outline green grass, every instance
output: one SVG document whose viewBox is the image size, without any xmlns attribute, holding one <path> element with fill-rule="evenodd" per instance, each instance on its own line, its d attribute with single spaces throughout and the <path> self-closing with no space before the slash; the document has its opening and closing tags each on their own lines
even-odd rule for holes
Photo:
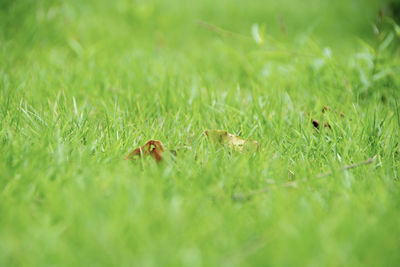
<svg viewBox="0 0 400 267">
<path fill-rule="evenodd" d="M 379 1 L 356 0 L 352 1 L 226 1 L 51 1 L 7 0 L 0 5 L 0 266 L 308 266 L 397 266 L 400 261 L 400 92 L 400 73 L 399 35 L 393 22 L 386 17 L 381 24 L 377 21 L 379 7 L 390 15 L 389 5 Z M 223 129 L 247 139 L 257 139 L 262 148 L 259 152 L 237 153 L 210 145 L 201 134 L 205 129 Z M 159 165 L 149 158 L 133 162 L 122 159 L 133 149 L 150 139 L 161 140 L 169 150 L 191 145 L 192 150 L 167 159 Z M 243 201 L 232 200 L 232 195 L 266 188 L 270 190 Z M 345 165 L 362 161 L 376 155 L 375 163 L 340 172 Z M 313 129 L 311 118 L 330 124 L 332 129 Z M 266 42 L 259 44 L 254 39 L 252 33 L 256 23 Z M 292 180 L 301 181 L 296 188 L 275 186 Z M 317 175 L 331 170 L 333 174 L 318 180 Z M 374 35 L 372 23 L 380 30 L 379 36 Z M 331 106 L 331 111 L 321 112 L 324 106 Z"/>
</svg>

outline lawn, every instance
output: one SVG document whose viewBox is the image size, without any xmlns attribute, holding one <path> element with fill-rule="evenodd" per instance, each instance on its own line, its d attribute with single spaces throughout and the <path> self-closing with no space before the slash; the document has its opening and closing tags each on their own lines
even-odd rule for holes
<svg viewBox="0 0 400 267">
<path fill-rule="evenodd" d="M 86 1 L 2 0 L 0 6 L 0 266 L 398 266 L 400 261 L 400 34 L 398 5 L 389 1 L 353 0 L 212 1 L 144 0 Z M 246 140 L 258 140 L 258 151 L 237 151 L 226 145 L 210 142 L 204 134 L 204 130 L 225 130 Z M 162 141 L 167 151 L 160 164 L 149 156 L 126 161 L 127 153 L 153 139 Z"/>
</svg>

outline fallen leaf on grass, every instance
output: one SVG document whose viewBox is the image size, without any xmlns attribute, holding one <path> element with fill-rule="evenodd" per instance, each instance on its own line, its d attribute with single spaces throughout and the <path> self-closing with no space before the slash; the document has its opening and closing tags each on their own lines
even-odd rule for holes
<svg viewBox="0 0 400 267">
<path fill-rule="evenodd" d="M 319 128 L 326 128 L 330 130 L 332 130 L 332 127 L 329 122 L 326 122 L 327 118 L 327 116 L 330 116 L 333 120 L 337 120 L 340 117 L 342 120 L 345 116 L 344 113 L 336 110 L 335 108 L 332 112 L 332 108 L 329 106 L 323 106 L 323 108 L 321 110 L 323 117 L 320 121 L 316 119 L 312 118 L 311 117 L 311 122 L 315 129 L 322 130 Z M 307 116 L 310 116 L 310 112 L 307 112 Z"/>
<path fill-rule="evenodd" d="M 242 151 L 247 150 L 257 150 L 259 145 L 257 141 L 251 140 L 245 140 L 240 137 L 234 135 L 222 130 L 208 130 L 203 133 L 210 139 L 215 143 L 223 145 L 227 145 L 230 149 L 242 152 Z M 134 160 L 139 157 L 147 156 L 151 156 L 158 162 L 162 161 L 163 156 L 166 151 L 161 141 L 155 140 L 148 140 L 146 144 L 142 146 L 135 149 L 131 152 L 124 158 Z M 176 150 L 169 150 L 170 153 L 176 157 L 180 152 L 191 150 L 191 146 L 185 146 Z"/>
<path fill-rule="evenodd" d="M 314 127 L 318 129 L 319 129 L 319 124 L 318 120 L 312 119 L 311 121 Z"/>
<path fill-rule="evenodd" d="M 313 124 L 314 128 L 319 129 L 320 124 L 318 120 L 312 119 L 311 122 Z M 332 130 L 332 128 L 330 124 L 326 122 L 324 122 L 323 125 L 324 128 L 328 128 L 328 129 Z"/>
<path fill-rule="evenodd" d="M 257 150 L 259 145 L 257 141 L 253 140 L 245 140 L 242 138 L 229 133 L 227 131 L 221 130 L 207 130 L 203 133 L 208 139 L 215 143 L 223 145 L 227 145 L 230 149 L 242 152 L 242 151 L 247 150 Z"/>
<path fill-rule="evenodd" d="M 135 149 L 130 153 L 126 157 L 126 159 L 131 159 L 133 160 L 137 158 L 135 157 L 146 156 L 150 156 L 154 158 L 158 162 L 162 161 L 162 156 L 165 150 L 163 145 L 161 141 L 153 140 L 148 140 L 145 145 L 141 147 Z"/>
</svg>

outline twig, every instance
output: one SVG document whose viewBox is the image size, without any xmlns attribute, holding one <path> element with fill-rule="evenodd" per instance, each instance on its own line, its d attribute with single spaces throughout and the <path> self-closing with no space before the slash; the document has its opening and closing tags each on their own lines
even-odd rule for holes
<svg viewBox="0 0 400 267">
<path fill-rule="evenodd" d="M 241 246 L 231 253 L 228 254 L 223 257 L 227 259 L 222 261 L 224 262 L 223 266 L 232 266 L 240 264 L 240 263 L 248 257 L 258 252 L 262 249 L 267 245 L 268 241 L 263 239 L 256 239 L 258 240 L 253 240 Z"/>
<path fill-rule="evenodd" d="M 223 36 L 228 37 L 233 37 L 240 38 L 247 41 L 254 42 L 253 38 L 249 36 L 234 32 L 224 29 L 210 23 L 199 20 L 195 22 L 200 26 L 211 31 Z M 269 43 L 273 43 L 276 46 L 280 48 L 280 50 L 273 50 L 267 49 L 265 45 L 262 46 L 266 52 L 272 52 L 274 53 L 279 52 L 283 52 L 288 54 L 289 55 L 294 56 L 315 57 L 314 55 L 310 55 L 301 53 L 288 49 L 282 44 L 278 41 L 271 37 L 267 36 L 265 36 L 269 41 Z"/>
<path fill-rule="evenodd" d="M 374 158 L 370 158 L 364 161 L 348 165 L 345 166 L 338 170 L 341 171 L 342 171 L 358 167 L 364 165 L 370 164 L 374 162 L 376 158 L 376 156 L 372 157 Z M 328 176 L 332 174 L 332 171 L 327 171 L 329 172 L 321 173 L 318 176 L 317 174 L 317 178 L 322 178 Z"/>
<path fill-rule="evenodd" d="M 249 40 L 251 40 L 253 39 L 249 37 L 241 34 L 226 30 L 212 24 L 203 21 L 198 20 L 196 23 L 205 28 L 211 31 L 225 36 L 234 37 L 238 37 Z"/>
<path fill-rule="evenodd" d="M 265 187 L 261 189 L 255 190 L 250 191 L 246 193 L 244 192 L 240 193 L 236 193 L 232 195 L 232 200 L 242 201 L 247 200 L 249 200 L 252 196 L 268 192 L 271 186 L 267 187 Z M 346 165 L 343 167 L 338 170 L 342 171 L 355 168 L 361 166 L 370 164 L 374 162 L 376 158 L 376 156 L 373 157 L 368 159 L 364 161 L 352 164 Z M 306 179 L 302 179 L 302 180 L 283 183 L 284 184 L 274 185 L 277 187 L 297 187 L 299 181 L 300 182 L 304 182 L 308 180 Z M 315 177 L 319 179 L 330 175 L 334 173 L 330 170 L 329 172 L 321 173 Z"/>
<path fill-rule="evenodd" d="M 232 195 L 232 199 L 235 200 L 241 201 L 250 199 L 252 196 L 264 193 L 267 193 L 269 191 L 269 187 L 267 187 L 257 190 L 253 190 L 246 193 L 235 193 Z"/>
</svg>

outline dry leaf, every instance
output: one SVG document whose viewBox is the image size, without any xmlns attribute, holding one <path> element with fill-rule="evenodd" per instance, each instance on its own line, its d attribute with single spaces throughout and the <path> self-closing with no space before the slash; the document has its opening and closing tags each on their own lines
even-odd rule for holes
<svg viewBox="0 0 400 267">
<path fill-rule="evenodd" d="M 242 138 L 229 133 L 227 131 L 221 130 L 206 130 L 203 134 L 210 140 L 215 143 L 217 143 L 223 145 L 228 145 L 229 148 L 233 150 L 239 151 L 241 152 L 245 150 L 257 150 L 259 145 L 257 141 L 253 140 L 245 140 Z"/>
<path fill-rule="evenodd" d="M 311 122 L 315 128 L 319 129 L 319 124 L 318 120 L 312 119 Z"/>
<path fill-rule="evenodd" d="M 157 162 L 160 162 L 162 159 L 162 154 L 165 152 L 164 147 L 161 141 L 153 140 L 148 140 L 144 146 L 134 149 L 127 157 L 126 155 L 126 159 L 130 159 L 134 160 L 136 157 L 145 156 L 150 156 L 156 159 Z"/>
</svg>

